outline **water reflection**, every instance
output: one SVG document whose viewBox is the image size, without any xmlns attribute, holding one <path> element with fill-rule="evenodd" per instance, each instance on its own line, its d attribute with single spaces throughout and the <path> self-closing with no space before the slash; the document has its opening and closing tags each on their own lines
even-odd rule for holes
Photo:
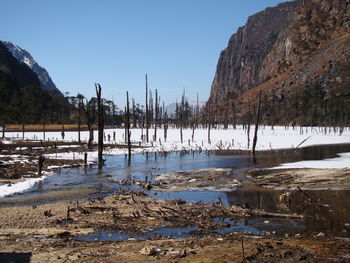
<svg viewBox="0 0 350 263">
<path fill-rule="evenodd" d="M 287 206 L 279 202 L 279 197 L 284 191 L 279 191 L 257 188 L 253 189 L 239 189 L 235 191 L 226 193 L 228 204 L 235 204 L 244 205 L 253 209 L 261 209 L 267 212 L 273 212 L 290 213 L 303 214 L 307 217 L 302 221 L 303 228 L 310 232 L 318 233 L 320 232 L 324 232 L 330 235 L 345 236 L 349 236 L 350 234 L 344 224 L 349 223 L 350 215 L 350 207 L 347 205 L 346 200 L 350 200 L 350 190 L 326 190 L 307 190 L 303 191 L 295 190 L 290 192 L 290 202 Z M 292 222 L 300 224 L 300 220 L 288 220 Z M 299 227 L 298 231 L 302 231 Z"/>
<path fill-rule="evenodd" d="M 283 163 L 304 160 L 314 160 L 335 157 L 337 153 L 350 151 L 350 143 L 337 145 L 317 146 L 302 148 L 296 151 L 288 150 L 259 153 L 256 157 L 256 164 L 249 154 L 239 154 L 229 151 L 209 152 L 155 153 L 136 154 L 131 157 L 131 166 L 127 155 L 107 156 L 105 166 L 101 169 L 90 167 L 67 169 L 49 178 L 38 188 L 34 188 L 29 192 L 1 199 L 1 206 L 16 205 L 37 204 L 56 201 L 82 199 L 92 195 L 107 195 L 114 192 L 122 186 L 117 181 L 131 179 L 143 181 L 151 174 L 161 173 L 179 170 L 194 170 L 208 168 L 232 168 L 234 177 L 240 180 L 246 180 L 245 174 L 247 170 L 256 167 L 274 166 Z M 305 206 L 305 194 L 296 192 L 288 209 L 279 204 L 279 197 L 282 191 L 274 191 L 262 189 L 252 185 L 247 188 L 241 188 L 235 191 L 226 193 L 210 191 L 150 192 L 151 197 L 167 199 L 182 199 L 194 202 L 208 202 L 217 201 L 220 196 L 225 205 L 238 204 L 255 209 L 262 209 L 269 212 L 290 211 L 298 213 L 305 213 L 309 216 L 301 227 L 299 222 L 293 220 L 294 230 L 305 227 L 311 231 L 326 231 L 339 235 L 349 235 L 344 232 L 344 225 L 350 216 L 349 209 L 343 200 L 349 200 L 350 191 L 315 191 L 307 192 L 313 199 L 318 201 Z M 272 224 L 263 227 L 272 228 Z M 248 224 L 254 224 L 253 220 Z M 274 227 L 278 226 L 277 222 Z"/>
</svg>

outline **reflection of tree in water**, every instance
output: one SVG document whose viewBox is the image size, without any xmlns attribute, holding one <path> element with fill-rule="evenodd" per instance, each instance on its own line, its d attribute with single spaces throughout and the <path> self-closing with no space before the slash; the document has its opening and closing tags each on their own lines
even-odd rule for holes
<svg viewBox="0 0 350 263">
<path fill-rule="evenodd" d="M 229 204 L 233 205 L 237 205 L 248 208 L 253 209 L 258 209 L 263 210 L 267 212 L 278 212 L 282 210 L 278 200 L 279 196 L 283 191 L 264 190 L 266 189 L 259 190 L 261 189 L 237 189 L 236 191 L 230 192 L 226 192 L 227 197 Z"/>
<path fill-rule="evenodd" d="M 346 202 L 343 200 L 350 200 L 350 190 L 304 190 L 300 191 L 299 189 L 288 191 L 290 199 L 287 205 L 281 204 L 279 198 L 286 191 L 263 189 L 256 189 L 239 189 L 235 191 L 226 193 L 229 204 L 234 205 L 246 206 L 252 209 L 262 209 L 268 212 L 281 212 L 301 214 L 306 216 L 304 220 L 298 222 L 304 225 L 308 232 L 313 232 L 317 233 L 322 232 L 328 234 L 344 236 L 349 236 L 349 232 L 345 226 L 350 216 L 350 209 L 346 206 Z M 286 220 L 286 227 L 288 223 Z"/>
</svg>

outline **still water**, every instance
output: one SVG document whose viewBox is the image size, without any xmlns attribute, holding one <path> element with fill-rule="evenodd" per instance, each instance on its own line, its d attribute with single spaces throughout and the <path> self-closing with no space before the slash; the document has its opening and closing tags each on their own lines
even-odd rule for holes
<svg viewBox="0 0 350 263">
<path fill-rule="evenodd" d="M 165 154 L 154 153 L 133 155 L 129 166 L 127 156 L 121 155 L 107 156 L 105 165 L 102 170 L 94 166 L 84 168 L 64 169 L 60 172 L 50 177 L 32 189 L 28 192 L 0 199 L 0 206 L 29 205 L 40 204 L 65 200 L 81 200 L 93 196 L 106 196 L 126 186 L 121 185 L 120 181 L 130 179 L 140 181 L 144 181 L 146 177 L 150 178 L 156 174 L 180 170 L 194 170 L 208 168 L 229 168 L 233 170 L 235 178 L 244 182 L 250 180 L 244 176 L 247 170 L 258 167 L 269 167 L 278 165 L 282 163 L 304 160 L 317 160 L 335 157 L 337 153 L 350 152 L 350 144 L 338 144 L 340 145 L 317 146 L 302 148 L 297 151 L 285 150 L 260 153 L 254 161 L 250 155 L 240 155 L 229 152 L 197 152 L 181 153 L 177 152 Z M 350 209 L 343 200 L 350 200 L 350 191 L 319 191 L 293 192 L 294 197 L 289 210 L 279 204 L 278 197 L 282 192 L 264 189 L 250 183 L 231 192 L 207 191 L 188 191 L 168 192 L 150 191 L 149 195 L 154 198 L 171 199 L 181 199 L 191 202 L 208 202 L 217 201 L 220 196 L 225 205 L 241 204 L 271 212 L 291 212 L 304 213 L 310 216 L 304 221 L 280 219 L 272 219 L 270 224 L 264 225 L 261 220 L 253 219 L 248 222 L 231 222 L 232 229 L 237 229 L 237 224 L 242 229 L 249 229 L 253 232 L 259 233 L 263 231 L 279 231 L 285 233 L 296 233 L 306 230 L 316 232 L 326 232 L 332 235 L 339 235 L 346 236 L 350 234 L 344 232 L 344 225 L 350 219 Z M 313 197 L 314 203 L 305 203 L 305 194 Z M 179 235 L 190 235 L 191 230 L 186 229 L 182 232 L 175 232 Z M 167 233 L 173 231 L 160 229 L 156 234 Z M 97 233 L 94 235 L 107 235 Z"/>
</svg>

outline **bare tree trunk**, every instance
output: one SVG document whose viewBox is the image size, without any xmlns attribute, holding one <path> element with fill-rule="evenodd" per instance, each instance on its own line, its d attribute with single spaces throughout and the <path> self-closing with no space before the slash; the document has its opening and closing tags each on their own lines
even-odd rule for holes
<svg viewBox="0 0 350 263">
<path fill-rule="evenodd" d="M 249 98 L 248 105 L 248 119 L 247 134 L 247 149 L 251 148 L 250 147 L 250 134 L 251 118 L 251 111 L 250 113 L 251 109 L 250 100 Z"/>
<path fill-rule="evenodd" d="M 211 108 L 209 105 L 208 110 L 207 117 L 208 133 L 208 143 L 211 144 Z"/>
<path fill-rule="evenodd" d="M 127 98 L 126 115 L 126 127 L 128 147 L 128 163 L 130 166 L 131 158 L 131 143 L 130 136 L 131 138 L 130 125 L 130 118 L 129 101 L 129 96 L 127 91 Z"/>
<path fill-rule="evenodd" d="M 128 135 L 127 122 L 127 108 L 125 105 L 124 110 L 124 143 L 128 144 L 127 143 L 128 139 Z"/>
<path fill-rule="evenodd" d="M 155 121 L 154 136 L 154 141 L 157 141 L 157 131 L 158 115 L 158 109 L 159 111 L 158 102 L 159 104 L 158 97 L 158 92 L 156 88 L 156 92 L 155 94 L 156 98 L 155 111 Z"/>
<path fill-rule="evenodd" d="M 64 119 L 64 106 L 62 102 L 61 108 L 62 106 L 61 111 L 61 137 L 63 141 L 65 137 Z"/>
<path fill-rule="evenodd" d="M 93 125 L 91 125 L 87 128 L 89 129 L 89 133 L 88 148 L 91 149 L 92 147 L 92 146 L 94 138 L 94 132 Z"/>
<path fill-rule="evenodd" d="M 255 158 L 255 150 L 257 142 L 257 137 L 258 127 L 260 119 L 261 102 L 261 93 L 262 95 L 261 89 L 259 93 L 259 98 L 258 105 L 256 121 L 255 125 L 255 129 L 253 143 L 252 152 L 252 154 Z"/>
<path fill-rule="evenodd" d="M 6 127 L 4 126 L 6 126 L 4 122 L 3 121 L 2 130 L 2 137 L 4 140 L 5 136 L 5 131 Z"/>
<path fill-rule="evenodd" d="M 81 102 L 79 98 L 78 107 L 78 143 L 82 142 L 81 141 Z"/>
<path fill-rule="evenodd" d="M 43 123 L 43 140 L 47 139 L 46 138 L 46 129 L 45 120 Z"/>
<path fill-rule="evenodd" d="M 146 121 L 146 141 L 149 142 L 149 120 L 148 103 L 148 80 L 147 73 L 145 78 L 146 84 L 146 107 L 145 105 L 146 109 L 146 117 L 145 115 Z"/>
<path fill-rule="evenodd" d="M 88 148 L 91 149 L 94 138 L 94 134 L 93 127 L 95 120 L 95 104 L 93 104 L 92 100 L 88 101 L 86 99 L 86 103 L 85 107 L 83 104 L 83 109 L 85 113 L 86 117 L 86 122 L 88 129 L 89 135 L 88 144 Z"/>
<path fill-rule="evenodd" d="M 167 111 L 165 111 L 164 116 L 164 140 L 166 143 L 167 139 L 167 131 L 168 125 L 167 120 L 168 122 L 167 115 Z"/>
<path fill-rule="evenodd" d="M 197 95 L 196 107 L 195 109 L 193 118 L 194 118 L 193 122 L 192 133 L 192 142 L 194 142 L 195 130 L 197 128 L 198 124 L 198 117 L 197 115 L 199 114 L 198 97 L 198 92 Z"/>
<path fill-rule="evenodd" d="M 112 123 L 113 121 L 112 127 L 115 128 L 115 122 L 116 124 L 115 119 L 115 110 L 116 106 L 114 101 L 114 97 L 112 95 Z"/>
<path fill-rule="evenodd" d="M 22 123 L 22 140 L 24 140 L 25 133 L 25 129 L 24 120 Z"/>
<path fill-rule="evenodd" d="M 182 119 L 183 115 L 183 103 L 181 103 L 180 110 L 180 121 L 179 119 L 180 123 L 180 140 L 182 144 L 183 142 L 183 117 Z"/>
<path fill-rule="evenodd" d="M 38 176 L 40 177 L 42 174 L 42 170 L 45 159 L 42 155 L 40 155 L 38 161 Z"/>
<path fill-rule="evenodd" d="M 97 97 L 97 101 L 98 121 L 98 164 L 99 168 L 102 168 L 103 164 L 103 141 L 104 123 L 103 108 L 101 96 L 101 88 L 100 84 L 95 84 L 96 91 Z"/>
</svg>

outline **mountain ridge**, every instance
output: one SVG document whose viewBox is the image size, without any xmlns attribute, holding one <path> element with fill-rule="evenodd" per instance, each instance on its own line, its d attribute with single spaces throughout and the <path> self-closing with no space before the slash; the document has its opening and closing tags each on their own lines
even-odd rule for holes
<svg viewBox="0 0 350 263">
<path fill-rule="evenodd" d="M 261 89 L 263 95 L 262 122 L 269 124 L 284 124 L 295 123 L 301 125 L 327 124 L 338 125 L 350 124 L 349 107 L 350 65 L 349 61 L 350 53 L 350 2 L 338 0 L 306 0 L 282 3 L 275 7 L 264 10 L 250 17 L 246 25 L 240 28 L 231 37 L 227 47 L 220 55 L 207 107 L 212 106 L 220 107 L 222 111 L 229 110 L 232 118 L 236 117 L 247 123 L 249 104 L 254 112 L 257 105 L 257 95 Z"/>
<path fill-rule="evenodd" d="M 35 72 L 38 77 L 39 80 L 42 88 L 57 96 L 63 96 L 62 94 L 53 82 L 46 69 L 40 66 L 34 59 L 30 53 L 26 50 L 20 47 L 14 43 L 9 41 L 2 41 L 2 42 L 16 59 L 20 62 L 26 64 L 29 68 Z"/>
</svg>

